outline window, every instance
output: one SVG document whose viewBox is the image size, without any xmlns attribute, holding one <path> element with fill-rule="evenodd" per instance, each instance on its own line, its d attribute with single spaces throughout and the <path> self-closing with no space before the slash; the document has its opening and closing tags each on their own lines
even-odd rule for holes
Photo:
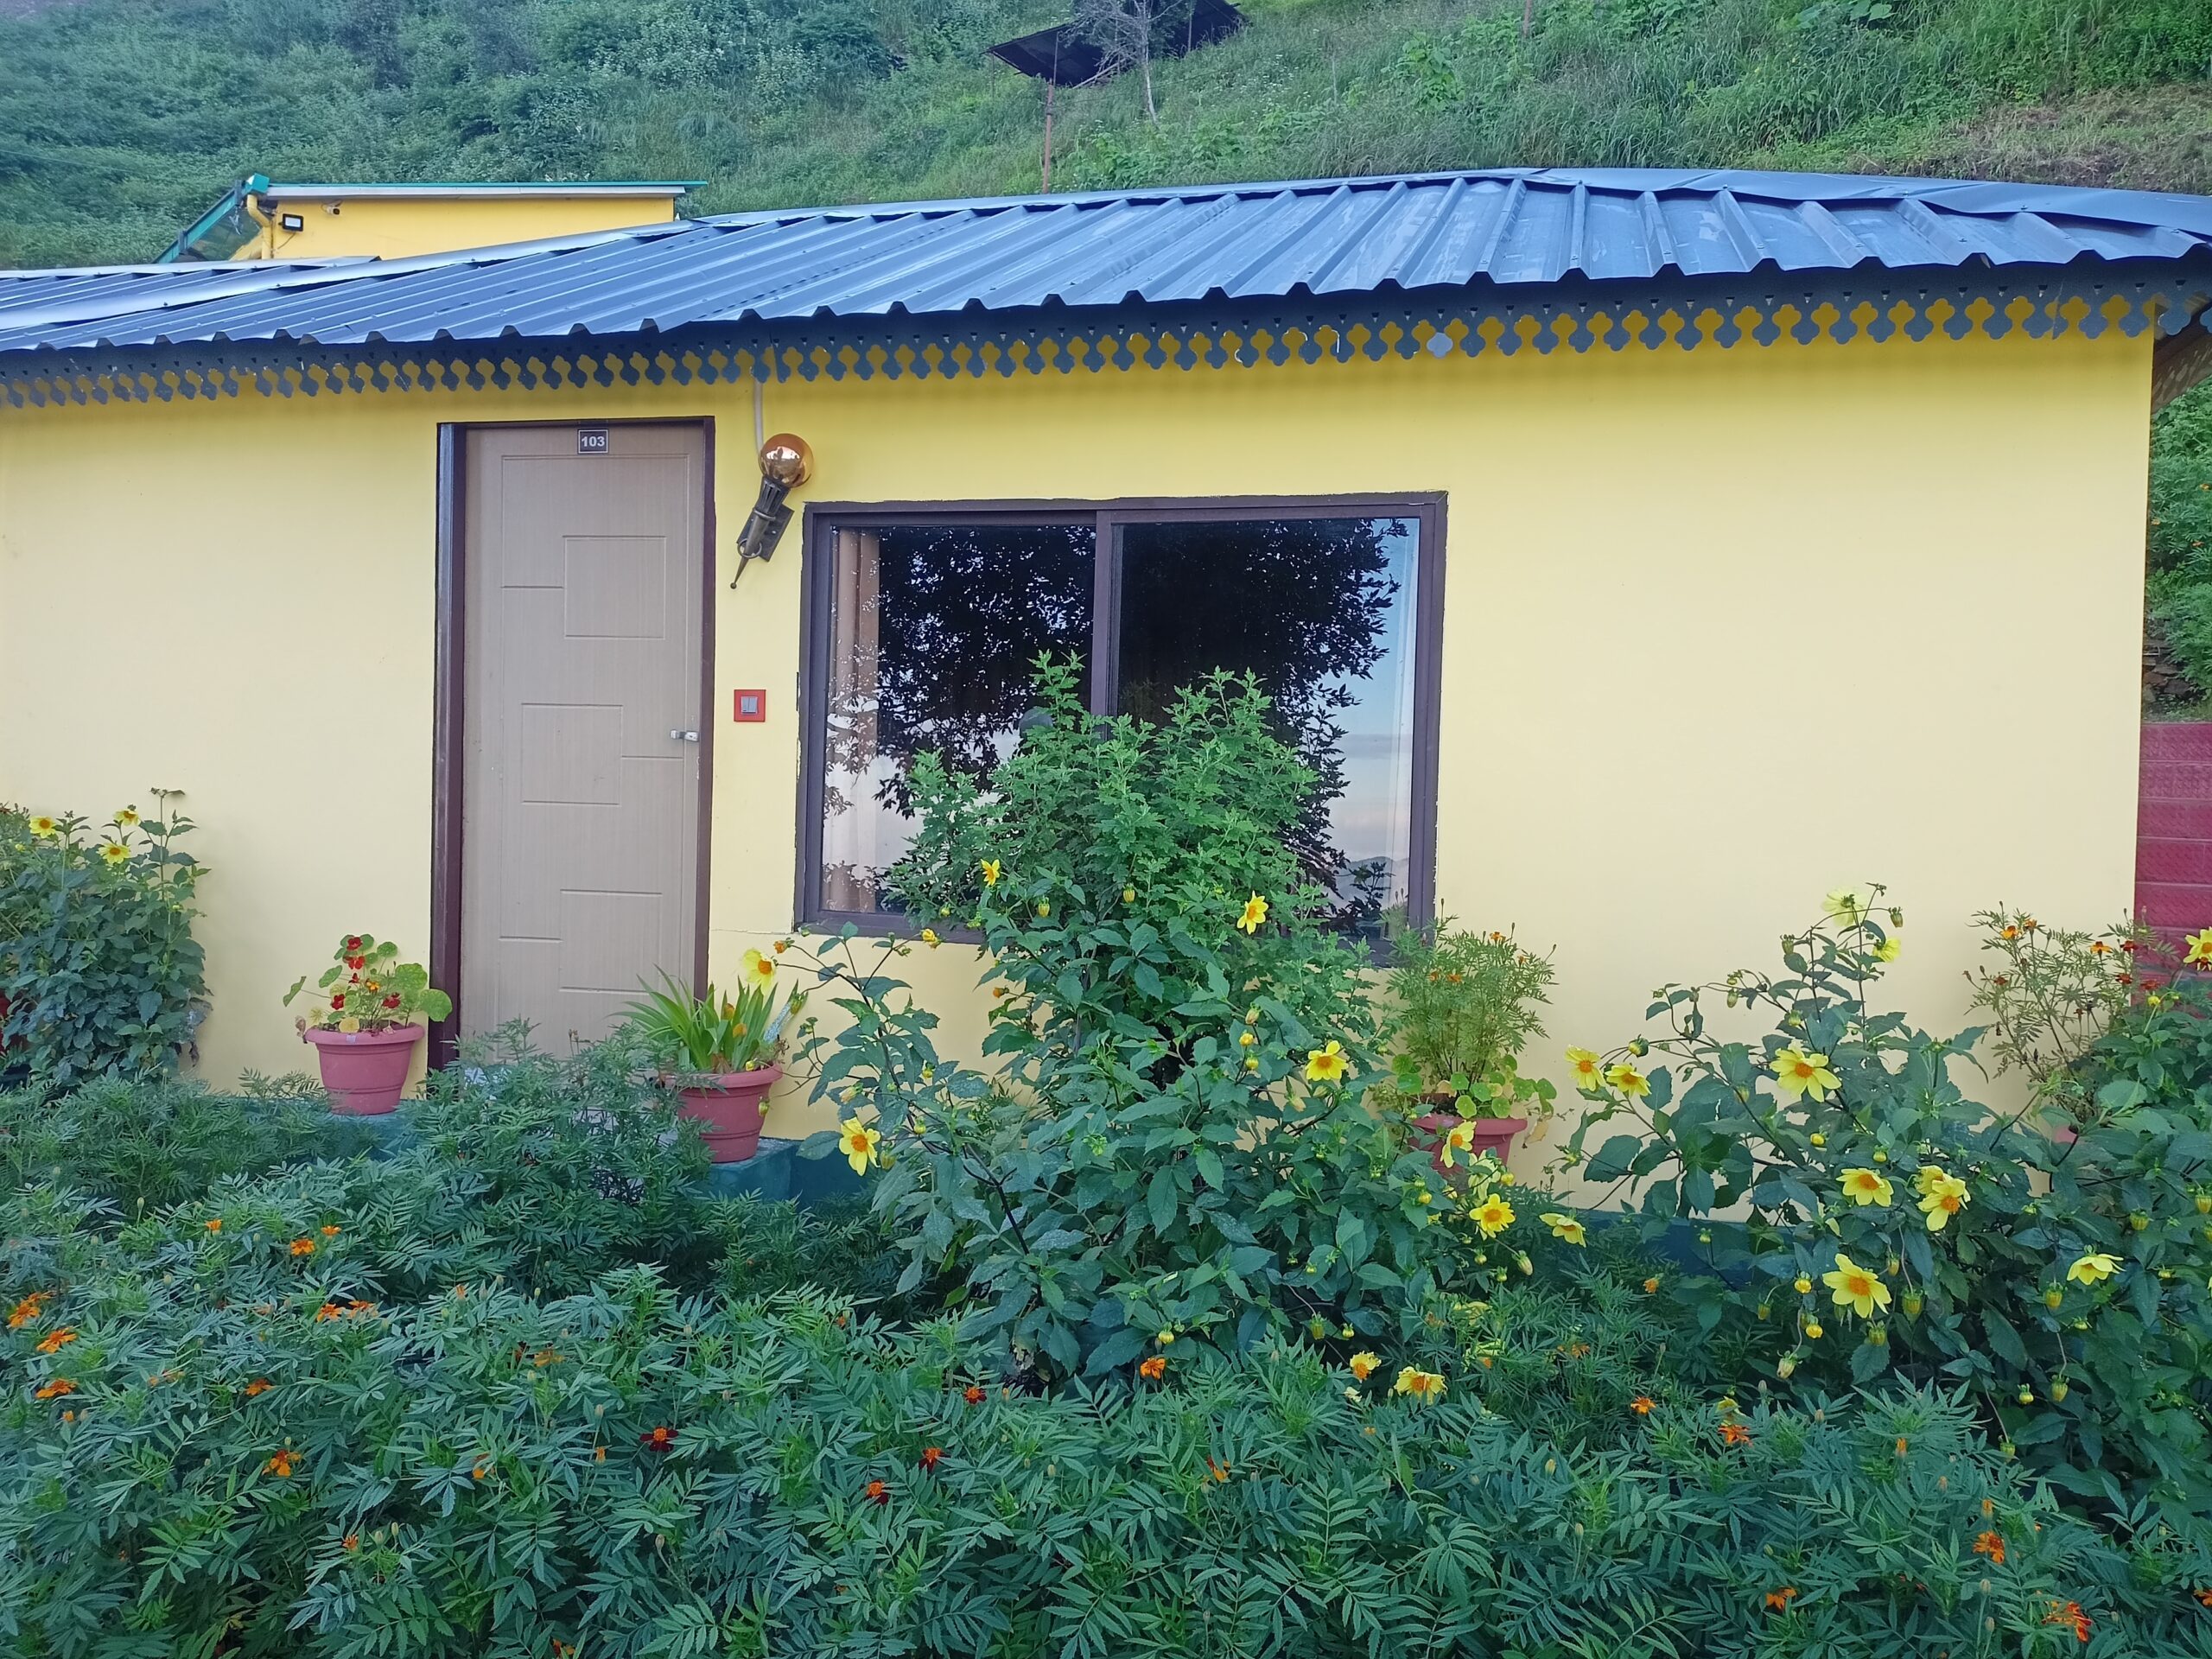
<svg viewBox="0 0 2212 1659">
<path fill-rule="evenodd" d="M 880 884 L 912 836 L 906 782 L 914 756 L 934 748 L 967 771 L 985 773 L 1016 744 L 1029 706 L 1032 665 L 1040 652 L 1082 658 L 1097 711 L 1159 718 L 1181 687 L 1217 669 L 1254 672 L 1274 698 L 1283 734 L 1314 769 L 1321 785 L 1297 842 L 1301 863 L 1335 898 L 1338 926 L 1376 938 L 1398 916 L 1427 919 L 1433 798 L 1433 693 L 1441 505 L 1433 499 L 1360 500 L 1300 505 L 1211 505 L 932 513 L 817 508 L 809 512 L 806 737 L 799 912 L 807 921 L 877 920 L 890 906 Z"/>
</svg>

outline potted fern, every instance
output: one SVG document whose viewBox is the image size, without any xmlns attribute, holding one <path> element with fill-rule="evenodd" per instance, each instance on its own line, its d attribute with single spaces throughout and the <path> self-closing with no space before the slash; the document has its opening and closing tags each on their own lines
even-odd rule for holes
<svg viewBox="0 0 2212 1659">
<path fill-rule="evenodd" d="M 1550 961 L 1523 950 L 1510 933 L 1456 931 L 1446 918 L 1431 933 L 1410 936 L 1399 941 L 1389 988 L 1395 1008 L 1395 1051 L 1392 1062 L 1395 1093 L 1414 1109 L 1416 1137 L 1432 1147 L 1439 1169 L 1454 1168 L 1458 1154 L 1508 1155 L 1514 1138 L 1551 1111 L 1557 1091 L 1548 1080 L 1521 1075 L 1517 1058 L 1528 1039 L 1542 1033 L 1540 1012 L 1554 973 Z"/>
<path fill-rule="evenodd" d="M 399 962 L 397 945 L 365 933 L 345 934 L 311 996 L 321 1009 L 296 1021 L 302 1039 L 315 1048 L 322 1080 L 336 1113 L 377 1116 L 394 1111 L 405 1084 L 416 1043 L 426 1035 L 426 1021 L 446 1019 L 452 1010 L 449 996 L 432 987 L 426 969 L 418 963 Z M 285 1007 L 300 996 L 308 982 L 303 974 L 284 995 Z"/>
<path fill-rule="evenodd" d="M 661 1069 L 662 1082 L 677 1091 L 683 1115 L 701 1122 L 705 1142 L 715 1163 L 741 1163 L 756 1156 L 763 1125 L 765 1096 L 784 1073 L 777 1059 L 792 1020 L 806 1001 L 804 991 L 792 990 L 779 998 L 774 961 L 757 950 L 747 950 L 743 961 L 744 986 L 732 997 L 709 985 L 702 996 L 690 996 L 664 973 L 660 990 L 651 988 L 627 1009 L 627 1031 Z"/>
</svg>

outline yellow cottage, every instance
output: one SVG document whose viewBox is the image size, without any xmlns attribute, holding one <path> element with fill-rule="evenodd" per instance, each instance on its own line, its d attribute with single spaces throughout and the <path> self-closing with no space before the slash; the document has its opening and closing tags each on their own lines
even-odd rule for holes
<svg viewBox="0 0 2212 1659">
<path fill-rule="evenodd" d="M 731 977 L 742 952 L 802 924 L 883 923 L 877 880 L 905 842 L 904 768 L 925 747 L 982 766 L 1017 737 L 1039 650 L 1081 653 L 1098 708 L 1143 711 L 1213 665 L 1261 671 L 1330 781 L 1325 849 L 1348 928 L 1447 914 L 1558 950 L 1546 1057 L 1630 1035 L 1654 984 L 1760 960 L 1836 886 L 1878 879 L 1912 918 L 1897 988 L 1931 1025 L 1961 1020 L 1972 911 L 2003 900 L 2089 925 L 2126 910 L 2133 877 L 2147 416 L 2206 365 L 2212 201 L 2107 191 L 1762 174 L 1542 170 L 749 213 L 400 258 L 0 274 L 0 798 L 104 811 L 158 785 L 184 789 L 201 855 L 213 1007 L 200 1041 L 202 1075 L 303 1069 L 282 991 L 350 927 L 424 948 L 466 1033 L 527 1017 L 551 1046 L 596 1036 L 647 975 Z M 937 1004 L 982 1027 L 972 956 L 950 949 L 911 959 Z"/>
</svg>

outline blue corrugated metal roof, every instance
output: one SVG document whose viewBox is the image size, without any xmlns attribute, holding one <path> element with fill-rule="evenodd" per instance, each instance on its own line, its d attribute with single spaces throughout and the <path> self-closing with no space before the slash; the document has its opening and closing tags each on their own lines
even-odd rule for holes
<svg viewBox="0 0 2212 1659">
<path fill-rule="evenodd" d="M 76 313 L 0 322 L 0 353 L 253 340 L 345 345 L 626 335 L 701 325 L 1017 312 L 1087 313 L 1194 302 L 1333 298 L 1472 289 L 1529 292 L 1551 285 L 1856 272 L 2212 263 L 2212 199 L 2056 187 L 1729 171 L 1510 169 L 1493 171 L 753 213 L 487 250 L 323 269 L 273 268 L 219 296 L 118 284 L 106 311 L 89 289 Z"/>
</svg>

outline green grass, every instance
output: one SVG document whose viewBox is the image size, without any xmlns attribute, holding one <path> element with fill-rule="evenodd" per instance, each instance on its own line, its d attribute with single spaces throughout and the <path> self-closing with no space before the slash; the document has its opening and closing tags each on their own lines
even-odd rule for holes
<svg viewBox="0 0 2212 1659">
<path fill-rule="evenodd" d="M 709 181 L 696 206 L 712 210 L 1034 190 L 1040 167 L 1041 89 L 982 55 L 988 41 L 1065 16 L 1056 0 L 84 0 L 0 23 L 0 263 L 34 264 L 148 257 L 236 177 L 696 177 Z M 2212 8 L 2200 0 L 1897 0 L 1892 17 L 1854 22 L 1842 0 L 1540 0 L 1524 39 L 1519 0 L 1250 0 L 1251 25 L 1230 41 L 1160 67 L 1159 123 L 1147 123 L 1130 80 L 1061 94 L 1056 188 L 1305 176 L 1492 164 L 1777 165 L 2096 178 L 2168 188 L 2206 185 Z"/>
</svg>

